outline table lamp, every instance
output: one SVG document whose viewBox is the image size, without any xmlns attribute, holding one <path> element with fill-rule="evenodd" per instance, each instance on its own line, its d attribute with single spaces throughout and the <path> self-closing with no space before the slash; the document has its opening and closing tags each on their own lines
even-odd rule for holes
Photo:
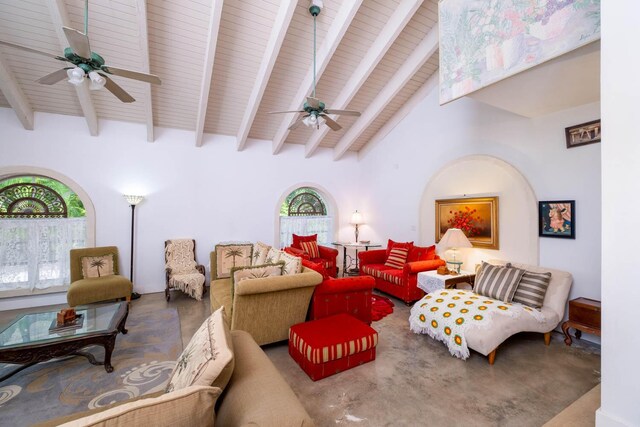
<svg viewBox="0 0 640 427">
<path fill-rule="evenodd" d="M 364 224 L 363 218 L 361 214 L 357 210 L 352 214 L 351 221 L 351 225 L 352 223 L 355 227 L 355 241 L 357 244 L 358 240 L 358 235 L 359 231 L 358 229 L 359 225 Z"/>
<path fill-rule="evenodd" d="M 455 228 L 449 228 L 441 239 L 439 245 L 443 248 L 449 248 L 451 253 L 452 259 L 447 260 L 455 265 L 458 273 L 460 272 L 460 265 L 462 264 L 457 261 L 457 252 L 458 248 L 467 248 L 473 246 L 461 229 Z"/>
</svg>

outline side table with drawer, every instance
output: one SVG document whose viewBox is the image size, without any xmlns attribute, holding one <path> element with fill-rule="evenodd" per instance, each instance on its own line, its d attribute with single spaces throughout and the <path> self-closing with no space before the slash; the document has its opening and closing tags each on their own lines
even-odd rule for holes
<svg viewBox="0 0 640 427">
<path fill-rule="evenodd" d="M 599 336 L 601 335 L 601 302 L 596 300 L 581 297 L 569 301 L 569 319 L 562 324 L 562 329 L 565 336 L 565 344 L 569 346 L 572 344 L 572 339 L 569 333 L 569 328 L 575 328 L 575 338 L 580 339 L 582 332 L 590 333 Z"/>
</svg>

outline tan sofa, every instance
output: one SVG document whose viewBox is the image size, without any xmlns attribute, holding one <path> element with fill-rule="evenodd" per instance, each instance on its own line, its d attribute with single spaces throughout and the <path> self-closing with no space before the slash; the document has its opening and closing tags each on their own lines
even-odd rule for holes
<svg viewBox="0 0 640 427">
<path fill-rule="evenodd" d="M 312 420 L 292 390 L 273 364 L 248 333 L 241 331 L 231 331 L 234 351 L 234 368 L 230 381 L 216 403 L 215 425 L 224 426 L 243 426 L 254 425 L 264 427 L 285 427 L 314 426 Z M 129 400 L 105 407 L 52 420 L 37 425 L 42 426 L 56 426 L 63 423 L 75 420 L 88 415 L 103 411 L 133 400 Z M 160 396 L 162 392 L 143 396 L 136 399 L 142 399 Z M 183 410 L 190 411 L 189 407 Z"/>
<path fill-rule="evenodd" d="M 243 280 L 233 288 L 231 278 L 213 280 L 216 275 L 216 255 L 214 250 L 211 254 L 211 278 L 210 299 L 212 312 L 223 306 L 231 330 L 243 330 L 249 332 L 259 345 L 263 345 L 288 339 L 289 328 L 293 325 L 305 321 L 315 287 L 322 282 L 322 275 L 310 269 L 304 268 L 300 274 L 250 279 Z"/>
</svg>

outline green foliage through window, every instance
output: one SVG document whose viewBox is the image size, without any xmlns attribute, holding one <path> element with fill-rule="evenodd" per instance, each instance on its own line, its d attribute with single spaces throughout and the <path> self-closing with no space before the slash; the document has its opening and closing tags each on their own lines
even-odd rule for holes
<svg viewBox="0 0 640 427">
<path fill-rule="evenodd" d="M 302 187 L 293 191 L 287 196 L 280 209 L 280 216 L 326 216 L 327 212 L 325 204 L 321 195 L 315 190 L 309 187 Z"/>
<path fill-rule="evenodd" d="M 31 176 L 17 176 L 5 179 L 0 181 L 0 192 L 10 186 L 16 184 L 35 184 L 44 186 L 61 196 L 66 205 L 67 211 L 67 217 L 72 218 L 85 217 L 86 211 L 79 197 L 66 185 L 54 179 L 42 176 L 33 175 Z M 0 208 L 2 212 L 6 212 L 8 207 L 3 204 L 8 202 L 4 199 L 0 198 Z M 33 206 L 34 214 L 36 214 L 37 206 Z M 23 202 L 28 204 L 28 201 Z"/>
</svg>

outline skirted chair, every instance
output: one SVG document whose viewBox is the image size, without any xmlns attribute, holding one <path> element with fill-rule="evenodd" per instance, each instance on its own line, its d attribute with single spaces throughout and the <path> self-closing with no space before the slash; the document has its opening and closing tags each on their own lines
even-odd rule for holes
<svg viewBox="0 0 640 427">
<path fill-rule="evenodd" d="M 331 277 L 336 277 L 338 273 L 337 264 L 336 260 L 339 253 L 337 249 L 319 245 L 317 243 L 317 234 L 306 236 L 300 236 L 293 233 L 291 246 L 286 248 L 291 254 L 308 260 L 315 263 L 321 263 Z"/>
<path fill-rule="evenodd" d="M 130 300 L 133 287 L 132 282 L 119 274 L 118 253 L 118 248 L 114 246 L 89 248 L 75 249 L 70 250 L 70 275 L 71 283 L 67 295 L 67 300 L 70 307 L 81 305 L 117 299 L 123 299 Z"/>
<path fill-rule="evenodd" d="M 166 280 L 165 297 L 168 302 L 170 299 L 170 290 L 175 289 L 179 289 L 199 301 L 206 291 L 205 282 L 205 266 L 197 264 L 195 254 L 195 240 L 191 239 L 173 239 L 165 241 L 165 276 Z"/>
</svg>

